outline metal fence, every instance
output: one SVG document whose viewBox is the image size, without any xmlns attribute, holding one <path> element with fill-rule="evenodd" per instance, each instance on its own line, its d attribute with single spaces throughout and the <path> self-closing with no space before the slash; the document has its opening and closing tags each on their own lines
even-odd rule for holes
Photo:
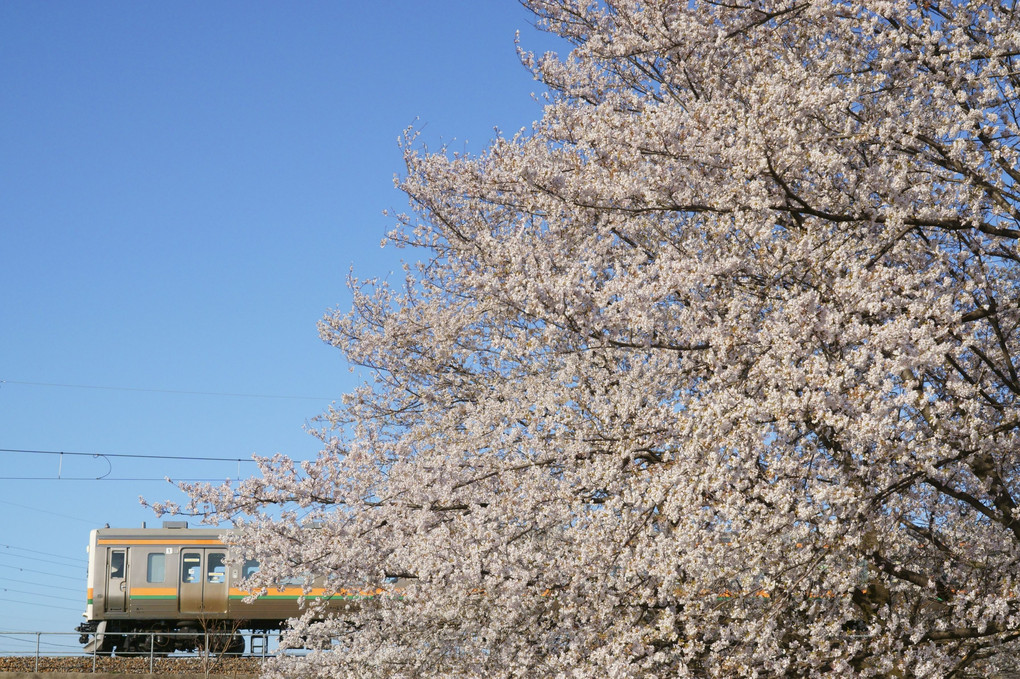
<svg viewBox="0 0 1020 679">
<path fill-rule="evenodd" d="M 157 663 L 166 657 L 173 661 L 210 662 L 232 657 L 260 663 L 276 654 L 277 636 L 261 632 L 241 632 L 207 631 L 200 634 L 199 650 L 188 653 L 176 652 L 168 654 L 158 651 L 157 637 L 182 636 L 196 637 L 195 633 L 161 632 L 142 632 L 134 633 L 116 632 L 119 637 L 134 637 L 130 652 L 114 652 L 114 657 L 96 651 L 86 652 L 79 640 L 81 635 L 75 632 L 0 631 L 0 671 L 26 671 L 39 672 L 58 659 L 74 662 L 75 671 L 105 671 L 112 660 L 131 658 L 136 665 L 140 662 L 146 664 L 151 675 Z M 246 653 L 218 652 L 217 648 L 228 648 L 232 639 L 238 637 L 244 638 Z"/>
</svg>

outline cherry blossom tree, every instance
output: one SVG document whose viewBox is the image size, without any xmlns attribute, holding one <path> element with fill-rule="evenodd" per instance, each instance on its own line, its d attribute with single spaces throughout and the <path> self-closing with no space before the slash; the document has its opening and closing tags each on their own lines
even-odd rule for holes
<svg viewBox="0 0 1020 679">
<path fill-rule="evenodd" d="M 528 131 L 496 138 L 480 156 L 426 149 L 409 134 L 403 187 L 413 207 L 387 239 L 409 254 L 403 282 L 352 279 L 354 307 L 326 315 L 319 332 L 372 377 L 322 418 L 323 451 L 315 461 L 262 460 L 260 477 L 224 487 L 194 486 L 190 511 L 239 526 L 232 539 L 263 563 L 260 580 L 315 573 L 337 588 L 379 590 L 342 615 L 321 619 L 313 603 L 288 638 L 332 643 L 331 649 L 274 666 L 279 676 L 958 677 L 1003 672 L 1020 650 L 1020 432 L 1019 181 L 1020 12 L 1011 1 L 927 0 L 525 0 L 543 27 L 569 41 L 569 54 L 521 55 L 548 93 L 541 119 Z"/>
</svg>

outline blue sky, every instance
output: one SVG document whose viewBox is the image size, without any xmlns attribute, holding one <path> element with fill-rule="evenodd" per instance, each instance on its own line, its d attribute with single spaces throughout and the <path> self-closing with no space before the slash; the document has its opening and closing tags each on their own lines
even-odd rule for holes
<svg viewBox="0 0 1020 679">
<path fill-rule="evenodd" d="M 540 116 L 540 105 L 529 96 L 538 86 L 517 59 L 513 35 L 520 29 L 524 46 L 543 52 L 556 44 L 530 27 L 532 17 L 513 0 L 348 0 L 336 2 L 0 3 L 0 449 L 0 630 L 71 631 L 82 618 L 86 534 L 93 527 L 159 524 L 137 498 L 180 498 L 166 482 L 114 479 L 225 478 L 252 470 L 250 463 L 57 455 L 11 451 L 62 451 L 114 455 L 212 457 L 236 460 L 279 452 L 300 458 L 314 456 L 318 442 L 303 431 L 308 421 L 355 384 L 341 353 L 319 342 L 315 322 L 331 307 L 347 307 L 346 275 L 383 276 L 399 268 L 398 252 L 378 246 L 391 223 L 381 212 L 407 204 L 391 183 L 403 168 L 397 140 L 403 129 L 416 124 L 431 148 L 448 141 L 456 150 L 480 151 L 498 128 L 512 132 Z M 0 654 L 22 648 L 0 636 Z"/>
</svg>

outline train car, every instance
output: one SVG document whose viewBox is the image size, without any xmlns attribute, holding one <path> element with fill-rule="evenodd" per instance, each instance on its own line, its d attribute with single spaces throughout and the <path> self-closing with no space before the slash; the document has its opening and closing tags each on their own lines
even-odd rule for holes
<svg viewBox="0 0 1020 679">
<path fill-rule="evenodd" d="M 283 583 L 251 602 L 244 601 L 248 593 L 241 588 L 242 580 L 258 567 L 257 561 L 235 562 L 220 537 L 227 531 L 220 529 L 190 529 L 185 522 L 167 521 L 162 528 L 117 529 L 109 528 L 91 530 L 88 548 L 87 599 L 85 621 L 78 628 L 86 652 L 107 655 L 154 652 L 161 655 L 177 651 L 204 650 L 243 654 L 245 641 L 239 630 L 265 631 L 282 629 L 287 619 L 299 615 L 298 599 L 304 594 L 301 583 Z M 330 611 L 341 611 L 357 605 L 366 592 L 334 596 L 329 603 Z M 324 594 L 313 582 L 312 597 Z"/>
</svg>

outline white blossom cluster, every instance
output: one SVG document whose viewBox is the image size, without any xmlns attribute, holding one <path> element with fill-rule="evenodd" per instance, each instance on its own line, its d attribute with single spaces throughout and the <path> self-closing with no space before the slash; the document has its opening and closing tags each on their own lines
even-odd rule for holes
<svg viewBox="0 0 1020 679">
<path fill-rule="evenodd" d="M 1020 252 L 1020 93 L 1020 10 L 1007 0 L 525 0 L 544 27 L 570 41 L 570 54 L 521 57 L 550 93 L 540 122 L 515 136 L 499 136 L 481 156 L 428 151 L 408 136 L 403 187 L 414 207 L 388 239 L 417 257 L 402 286 L 352 280 L 355 308 L 326 316 L 321 335 L 375 377 L 324 416 L 324 451 L 313 463 L 263 460 L 260 477 L 235 486 L 193 486 L 191 511 L 240 525 L 236 540 L 263 563 L 262 587 L 285 575 L 318 574 L 338 588 L 381 590 L 343 614 L 320 620 L 313 606 L 288 638 L 329 648 L 272 666 L 279 677 L 985 677 L 1006 669 L 1020 650 L 1020 375 Z"/>
</svg>

